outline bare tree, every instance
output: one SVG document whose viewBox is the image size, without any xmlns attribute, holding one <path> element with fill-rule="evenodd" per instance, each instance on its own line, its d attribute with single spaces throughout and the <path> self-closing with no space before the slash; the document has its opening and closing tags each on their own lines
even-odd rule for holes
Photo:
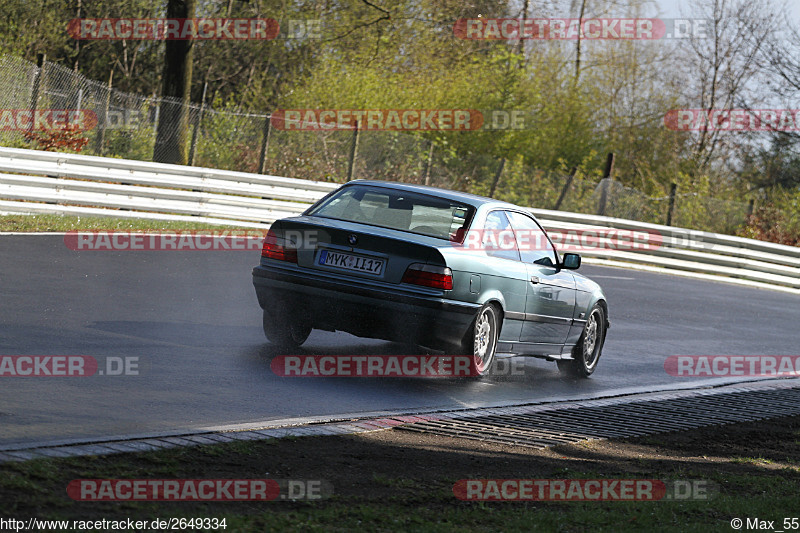
<svg viewBox="0 0 800 533">
<path fill-rule="evenodd" d="M 769 87 L 775 98 L 792 106 L 798 105 L 798 98 L 800 94 L 800 32 L 797 28 L 797 21 L 791 20 L 789 14 L 784 10 L 784 19 L 786 31 L 773 33 L 764 50 L 763 61 L 774 76 L 770 81 Z M 779 131 L 776 135 L 789 138 L 795 142 L 800 141 L 800 135 L 795 131 Z"/>
<path fill-rule="evenodd" d="M 777 18 L 769 0 L 703 0 L 696 4 L 692 15 L 694 19 L 706 19 L 705 32 L 696 25 L 687 43 L 688 100 L 698 102 L 705 113 L 710 114 L 713 110 L 747 107 L 759 97 L 761 83 L 758 78 L 765 73 L 765 68 L 761 59 Z M 708 128 L 700 130 L 694 149 L 694 160 L 702 170 L 714 159 L 723 139 L 724 132 L 717 129 Z"/>
<path fill-rule="evenodd" d="M 745 153 L 741 172 L 752 188 L 761 190 L 767 197 L 775 189 L 795 190 L 800 184 L 800 135 L 796 128 L 778 129 L 771 133 L 768 147 L 763 143 L 755 145 Z M 796 109 L 800 101 L 800 32 L 784 5 L 783 24 L 777 25 L 785 29 L 773 33 L 767 41 L 761 60 L 771 75 L 765 81 L 771 100 L 788 109 Z"/>
</svg>

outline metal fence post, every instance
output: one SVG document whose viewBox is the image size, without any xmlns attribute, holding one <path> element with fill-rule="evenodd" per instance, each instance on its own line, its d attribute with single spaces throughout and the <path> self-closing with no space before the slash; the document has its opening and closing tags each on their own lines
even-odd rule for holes
<svg viewBox="0 0 800 533">
<path fill-rule="evenodd" d="M 40 52 L 37 56 L 37 65 L 38 69 L 34 77 L 32 86 L 30 103 L 31 115 L 28 132 L 32 134 L 34 127 L 36 114 L 42 83 L 46 61 L 46 54 Z"/>
<path fill-rule="evenodd" d="M 493 198 L 498 184 L 504 169 L 506 163 L 506 159 L 505 157 L 501 159 L 500 164 L 496 172 L 492 182 L 488 196 L 489 198 Z"/>
<path fill-rule="evenodd" d="M 98 132 L 95 141 L 95 153 L 102 156 L 104 152 L 105 135 L 110 105 L 111 93 L 113 85 L 113 67 L 110 72 L 106 97 L 102 109 L 101 115 L 98 119 Z"/>
<path fill-rule="evenodd" d="M 666 226 L 672 226 L 676 196 L 677 187 L 677 183 L 672 183 L 670 189 L 667 215 L 666 222 Z"/>
<path fill-rule="evenodd" d="M 597 214 L 601 216 L 605 216 L 607 203 L 608 190 L 609 180 L 605 177 L 601 182 L 601 191 Z"/>
<path fill-rule="evenodd" d="M 194 124 L 188 160 L 188 166 L 194 166 L 196 151 L 197 147 L 199 130 L 201 121 L 202 121 L 204 110 L 208 85 L 207 80 L 204 85 L 200 108 L 196 116 Z"/>
<path fill-rule="evenodd" d="M 424 175 L 424 185 L 430 185 L 430 172 L 432 164 L 433 155 L 434 149 L 434 144 L 433 140 L 429 140 L 429 150 L 428 157 L 426 163 Z"/>
<path fill-rule="evenodd" d="M 598 209 L 598 215 L 605 216 L 606 212 L 608 197 L 608 190 L 613 179 L 613 175 L 615 155 L 612 151 L 608 155 L 603 178 L 601 182 L 601 194 Z"/>
<path fill-rule="evenodd" d="M 347 181 L 351 181 L 353 177 L 355 162 L 357 157 L 357 153 L 359 137 L 359 124 L 356 120 L 354 130 L 352 143 L 350 152 L 349 157 L 347 173 Z"/>
<path fill-rule="evenodd" d="M 262 135 L 262 139 L 259 159 L 258 170 L 259 174 L 266 174 L 266 167 L 267 155 L 271 130 L 271 115 L 267 115 L 265 118 Z"/>
<path fill-rule="evenodd" d="M 156 103 L 153 112 L 153 122 L 152 128 L 155 136 L 155 132 L 157 132 L 159 120 L 160 120 L 160 99 L 157 98 L 154 92 L 151 98 L 151 102 Z"/>
<path fill-rule="evenodd" d="M 571 185 L 578 170 L 578 166 L 575 166 L 569 175 L 557 201 L 553 209 L 555 210 L 559 210 L 562 203 L 565 198 L 568 191 Z"/>
</svg>

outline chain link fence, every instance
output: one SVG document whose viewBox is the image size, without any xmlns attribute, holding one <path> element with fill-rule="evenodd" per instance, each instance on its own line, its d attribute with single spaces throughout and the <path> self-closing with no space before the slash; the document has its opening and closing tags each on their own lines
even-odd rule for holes
<svg viewBox="0 0 800 533">
<path fill-rule="evenodd" d="M 682 227 L 711 231 L 719 233 L 734 234 L 752 212 L 752 205 L 748 203 L 702 196 L 695 194 L 679 194 L 676 199 L 674 215 L 672 219 L 672 225 Z"/>
<path fill-rule="evenodd" d="M 669 219 L 670 197 L 653 198 L 613 180 L 568 175 L 563 172 L 543 171 L 500 161 L 484 154 L 459 154 L 422 136 L 396 131 L 288 131 L 271 126 L 269 114 L 250 113 L 235 109 L 215 109 L 191 103 L 188 107 L 189 128 L 184 140 L 189 163 L 196 166 L 335 182 L 364 178 L 425 184 L 487 195 L 494 188 L 496 197 L 531 207 L 604 215 L 626 219 L 663 224 Z M 120 92 L 107 83 L 96 82 L 57 64 L 44 61 L 41 67 L 16 57 L 0 55 L 0 146 L 42 149 L 29 137 L 32 129 L 54 127 L 70 113 L 80 113 L 82 127 L 74 134 L 85 140 L 82 154 L 150 161 L 161 160 L 164 148 L 157 141 L 158 128 L 171 106 L 184 105 L 179 101 Z M 672 225 L 733 234 L 745 221 L 749 204 L 678 193 L 672 201 Z M 178 122 L 169 125 L 168 134 L 177 134 Z"/>
</svg>

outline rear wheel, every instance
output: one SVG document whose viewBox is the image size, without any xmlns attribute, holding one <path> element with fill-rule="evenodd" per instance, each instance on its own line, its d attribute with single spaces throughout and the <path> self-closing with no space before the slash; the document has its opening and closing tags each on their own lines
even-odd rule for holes
<svg viewBox="0 0 800 533">
<path fill-rule="evenodd" d="M 489 374 L 495 362 L 495 356 L 499 331 L 499 313 L 496 307 L 490 304 L 486 304 L 480 310 L 462 345 L 461 355 L 473 355 L 473 366 L 470 373 L 476 377 L 482 377 Z"/>
<path fill-rule="evenodd" d="M 263 328 L 265 335 L 270 342 L 282 348 L 287 348 L 292 349 L 299 348 L 307 339 L 312 329 L 310 325 L 298 321 L 287 317 L 282 314 L 264 310 L 263 317 Z"/>
<path fill-rule="evenodd" d="M 572 351 L 572 359 L 556 361 L 561 372 L 574 377 L 585 378 L 589 377 L 595 370 L 600 357 L 606 334 L 606 323 L 605 312 L 601 304 L 595 304 L 590 313 L 580 339 Z"/>
</svg>

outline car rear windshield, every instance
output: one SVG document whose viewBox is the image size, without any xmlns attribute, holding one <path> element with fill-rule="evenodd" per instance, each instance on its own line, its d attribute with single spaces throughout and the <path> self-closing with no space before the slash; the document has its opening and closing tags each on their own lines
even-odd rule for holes
<svg viewBox="0 0 800 533">
<path fill-rule="evenodd" d="M 473 215 L 474 207 L 444 198 L 389 188 L 364 185 L 353 185 L 341 189 L 312 209 L 306 214 L 411 232 L 449 240 L 461 228 L 466 228 Z"/>
</svg>

